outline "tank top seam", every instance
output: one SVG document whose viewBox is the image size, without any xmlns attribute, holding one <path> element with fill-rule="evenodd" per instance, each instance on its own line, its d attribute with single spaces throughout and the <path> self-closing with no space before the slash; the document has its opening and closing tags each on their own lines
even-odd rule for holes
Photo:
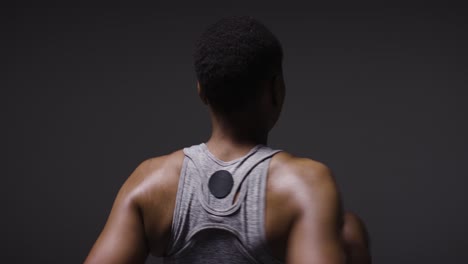
<svg viewBox="0 0 468 264">
<path fill-rule="evenodd" d="M 177 241 L 177 237 L 181 231 L 179 227 L 181 220 L 182 207 L 183 199 L 182 199 L 185 193 L 184 189 L 186 182 L 185 180 L 186 176 L 186 170 L 188 166 L 190 159 L 185 155 L 184 156 L 183 163 L 181 168 L 176 196 L 176 200 L 171 227 L 170 240 L 166 249 L 165 253 L 169 255 L 176 245 Z M 183 153 L 185 154 L 185 149 Z"/>
<path fill-rule="evenodd" d="M 226 224 L 212 223 L 205 223 L 197 226 L 191 232 L 187 234 L 187 239 L 185 240 L 190 240 L 195 235 L 199 232 L 204 230 L 211 229 L 220 229 L 231 232 L 235 235 L 237 239 L 242 240 L 240 241 L 245 242 L 240 232 L 234 228 L 232 228 L 228 225 Z"/>
<path fill-rule="evenodd" d="M 251 149 L 244 155 L 240 157 L 233 160 L 228 161 L 224 161 L 218 158 L 212 153 L 209 150 L 206 144 L 204 143 L 199 144 L 199 145 L 204 153 L 213 161 L 219 165 L 223 167 L 227 167 L 235 164 L 242 161 L 250 156 L 260 149 L 263 145 L 259 144 L 255 146 Z"/>
</svg>

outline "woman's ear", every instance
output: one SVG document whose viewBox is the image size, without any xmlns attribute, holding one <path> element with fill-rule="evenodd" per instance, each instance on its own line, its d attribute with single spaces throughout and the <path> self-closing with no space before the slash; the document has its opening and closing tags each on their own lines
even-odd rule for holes
<svg viewBox="0 0 468 264">
<path fill-rule="evenodd" d="M 197 92 L 200 98 L 204 104 L 208 104 L 205 94 L 204 89 L 201 88 L 203 87 L 201 87 L 199 82 L 197 80 Z"/>
<path fill-rule="evenodd" d="M 275 106 L 282 105 L 284 98 L 285 93 L 284 95 L 285 90 L 283 78 L 281 73 L 277 73 L 279 74 L 275 74 L 271 80 L 271 89 L 272 101 Z"/>
</svg>

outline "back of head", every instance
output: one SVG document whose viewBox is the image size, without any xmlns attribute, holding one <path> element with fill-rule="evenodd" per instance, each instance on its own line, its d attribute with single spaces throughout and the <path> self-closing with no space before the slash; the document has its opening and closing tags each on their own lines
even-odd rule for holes
<svg viewBox="0 0 468 264">
<path fill-rule="evenodd" d="M 194 56 L 195 71 L 201 88 L 201 95 L 215 111 L 221 114 L 229 114 L 246 108 L 255 104 L 262 92 L 260 82 L 280 73 L 283 54 L 280 43 L 270 30 L 260 22 L 251 17 L 245 16 L 223 18 L 207 28 L 196 44 Z"/>
</svg>

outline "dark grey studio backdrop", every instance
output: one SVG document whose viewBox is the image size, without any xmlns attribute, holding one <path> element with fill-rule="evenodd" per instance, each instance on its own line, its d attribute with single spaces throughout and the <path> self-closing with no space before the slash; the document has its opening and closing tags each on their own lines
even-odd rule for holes
<svg viewBox="0 0 468 264">
<path fill-rule="evenodd" d="M 251 14 L 269 26 L 283 43 L 285 54 L 284 69 L 287 88 L 287 96 L 283 114 L 270 139 L 270 145 L 325 162 L 334 170 L 347 208 L 358 213 L 365 219 L 372 239 L 372 251 L 375 263 L 466 263 L 468 242 L 466 224 L 468 220 L 466 186 L 468 154 L 467 97 L 467 15 L 462 9 L 426 8 L 384 8 L 377 6 L 320 6 L 287 4 L 228 4 L 214 1 L 209 3 L 139 6 L 109 6 L 105 8 L 21 7 L 3 9 L 2 58 L 2 98 L 5 102 L 3 122 L 3 156 L 1 239 L 2 263 L 82 263 L 104 224 L 117 191 L 126 178 L 142 160 L 207 140 L 210 129 L 206 110 L 197 99 L 191 56 L 194 40 L 208 24 L 225 15 L 236 14 Z"/>
</svg>

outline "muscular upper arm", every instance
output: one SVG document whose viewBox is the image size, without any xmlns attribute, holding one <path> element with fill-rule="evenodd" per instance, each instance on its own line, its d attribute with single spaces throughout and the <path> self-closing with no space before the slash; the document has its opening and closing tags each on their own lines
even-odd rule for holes
<svg viewBox="0 0 468 264">
<path fill-rule="evenodd" d="M 148 249 L 146 244 L 144 228 L 139 207 L 136 201 L 137 186 L 141 179 L 141 167 L 145 165 L 140 165 L 124 184 L 119 191 L 113 205 L 105 226 L 91 250 L 85 262 L 86 264 L 97 263 L 101 264 L 112 263 L 143 263 L 147 257 Z"/>
<path fill-rule="evenodd" d="M 329 170 L 322 164 L 310 161 L 307 161 L 300 165 L 301 168 L 296 176 L 297 182 L 295 185 L 296 190 L 294 196 L 295 202 L 298 206 L 298 212 L 293 224 L 289 238 L 288 244 L 287 263 L 291 264 L 314 263 L 326 264 L 345 263 L 346 259 L 341 237 L 342 217 L 342 213 L 339 193 L 337 187 Z"/>
</svg>

